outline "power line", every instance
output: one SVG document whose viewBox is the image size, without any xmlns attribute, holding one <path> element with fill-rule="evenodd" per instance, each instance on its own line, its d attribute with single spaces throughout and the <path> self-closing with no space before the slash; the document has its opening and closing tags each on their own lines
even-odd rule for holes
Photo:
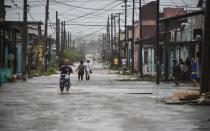
<svg viewBox="0 0 210 131">
<path fill-rule="evenodd" d="M 79 39 L 82 39 L 83 37 L 83 39 L 93 35 L 106 28 L 107 27 L 104 27 L 100 28 L 100 29 L 93 32 L 84 36 L 79 37 Z"/>
<path fill-rule="evenodd" d="M 95 11 L 82 15 L 70 20 L 67 20 L 67 22 L 76 20 L 84 17 L 98 12 L 102 10 L 98 10 L 96 11 Z M 111 2 L 111 4 L 107 6 L 104 7 L 103 9 L 104 9 L 112 5 L 118 1 L 116 0 L 113 2 Z M 115 6 L 116 7 L 119 5 Z"/>
<path fill-rule="evenodd" d="M 34 22 L 35 21 L 37 21 L 35 19 L 31 14 L 29 10 L 28 9 L 28 13 Z"/>
<path fill-rule="evenodd" d="M 17 8 L 21 10 L 23 10 L 23 8 L 19 7 L 18 4 L 16 4 L 14 0 L 11 0 L 12 4 Z"/>
<path fill-rule="evenodd" d="M 98 8 L 99 9 L 95 8 L 91 8 L 79 6 L 69 4 L 63 3 L 56 1 L 52 1 L 52 3 L 61 4 L 67 6 L 73 7 L 81 9 L 92 10 L 101 10 L 110 11 L 106 9 L 102 9 Z"/>
<path fill-rule="evenodd" d="M 70 24 L 66 23 L 66 25 L 70 25 L 83 26 L 107 26 L 105 25 L 101 25 L 97 24 L 99 25 L 95 24 L 78 24 L 68 23 Z M 52 23 L 50 24 L 54 24 L 56 23 Z"/>
<path fill-rule="evenodd" d="M 72 8 L 74 9 L 69 9 L 61 13 L 64 14 L 67 12 L 71 11 L 75 9 L 78 9 L 76 8 Z M 80 5 L 81 6 L 86 4 L 92 1 L 88 1 Z"/>
</svg>

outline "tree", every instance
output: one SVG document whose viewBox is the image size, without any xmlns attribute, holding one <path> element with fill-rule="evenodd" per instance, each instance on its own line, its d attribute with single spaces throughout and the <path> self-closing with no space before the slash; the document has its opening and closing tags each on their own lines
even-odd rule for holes
<svg viewBox="0 0 210 131">
<path fill-rule="evenodd" d="M 72 64 L 77 61 L 83 60 L 85 57 L 85 55 L 83 51 L 81 50 L 83 49 L 78 50 L 72 49 L 67 49 L 65 50 L 64 51 L 64 56 L 63 54 L 64 59 L 70 59 L 71 63 Z"/>
</svg>

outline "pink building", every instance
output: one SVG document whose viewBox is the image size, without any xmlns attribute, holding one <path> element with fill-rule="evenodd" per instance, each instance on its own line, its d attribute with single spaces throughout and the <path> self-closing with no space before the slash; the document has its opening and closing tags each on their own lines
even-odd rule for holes
<svg viewBox="0 0 210 131">
<path fill-rule="evenodd" d="M 155 35 L 155 30 L 156 20 L 155 22 L 156 14 L 156 2 L 155 1 L 148 3 L 149 4 L 143 6 L 142 9 L 142 27 L 143 25 L 142 31 L 142 35 L 143 39 L 149 38 Z M 139 44 L 135 44 L 134 53 L 134 69 L 138 71 L 139 59 Z M 134 37 L 136 41 L 139 40 L 140 30 L 139 20 L 135 23 L 135 27 L 134 32 L 135 32 Z M 152 46 L 150 45 L 148 46 L 144 46 L 143 54 L 144 58 L 143 56 L 144 67 L 147 62 L 147 54 L 144 53 L 146 53 L 145 49 Z M 153 49 L 153 44 L 152 47 Z"/>
<path fill-rule="evenodd" d="M 155 39 L 156 29 L 156 1 L 153 1 L 143 6 L 142 7 L 142 34 L 143 40 L 147 40 L 151 38 Z M 153 74 L 155 69 L 154 68 L 154 52 L 155 42 L 154 40 L 152 41 L 148 41 L 145 43 L 144 41 L 144 43 L 142 51 L 143 63 L 143 70 L 144 74 Z M 185 13 L 184 8 L 172 8 L 168 7 L 170 8 L 165 8 L 163 9 L 163 13 L 160 13 L 160 16 L 165 18 L 166 17 L 171 17 L 181 15 Z M 139 42 L 137 42 L 134 47 L 134 69 L 138 71 L 139 61 Z M 140 29 L 139 21 L 136 21 L 135 23 L 135 27 L 134 31 L 135 33 L 134 35 L 135 41 L 139 41 Z"/>
</svg>

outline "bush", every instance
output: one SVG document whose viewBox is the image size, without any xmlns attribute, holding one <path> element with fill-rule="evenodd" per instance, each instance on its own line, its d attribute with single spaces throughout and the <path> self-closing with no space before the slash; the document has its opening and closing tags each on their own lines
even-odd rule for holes
<svg viewBox="0 0 210 131">
<path fill-rule="evenodd" d="M 154 82 L 155 80 L 155 76 L 150 75 L 146 75 L 142 77 L 138 77 L 137 80 L 142 81 L 150 81 Z"/>
<path fill-rule="evenodd" d="M 41 72 L 40 69 L 35 70 L 31 70 L 30 74 L 32 75 L 30 76 L 37 77 L 38 77 L 42 75 L 48 76 L 54 74 L 56 74 L 57 70 L 57 68 L 53 67 L 49 67 L 47 71 L 45 72 Z"/>
<path fill-rule="evenodd" d="M 37 77 L 41 76 L 41 71 L 39 70 L 31 70 L 31 74 L 33 77 Z"/>
<path fill-rule="evenodd" d="M 12 76 L 8 75 L 9 76 L 5 76 L 7 80 L 7 81 L 12 82 L 13 82 Z"/>
<path fill-rule="evenodd" d="M 49 75 L 56 74 L 57 69 L 55 68 L 49 68 L 47 71 L 47 72 Z"/>
</svg>

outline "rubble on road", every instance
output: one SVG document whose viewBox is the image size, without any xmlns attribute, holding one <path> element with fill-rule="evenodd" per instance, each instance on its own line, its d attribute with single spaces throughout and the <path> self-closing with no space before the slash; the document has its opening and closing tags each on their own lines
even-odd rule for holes
<svg viewBox="0 0 210 131">
<path fill-rule="evenodd" d="M 210 92 L 206 92 L 208 93 L 202 93 L 200 97 L 197 101 L 198 104 L 203 105 L 210 105 Z"/>
<path fill-rule="evenodd" d="M 172 96 L 171 97 L 172 100 L 177 100 L 184 101 L 195 100 L 199 98 L 200 94 L 198 91 L 192 90 L 181 90 L 183 91 L 178 91 L 174 92 Z"/>
<path fill-rule="evenodd" d="M 200 95 L 200 92 L 195 90 L 181 90 L 174 92 L 171 96 L 164 98 L 163 97 L 163 102 L 167 104 L 188 104 L 205 105 L 210 105 L 210 92 L 204 93 Z"/>
</svg>

